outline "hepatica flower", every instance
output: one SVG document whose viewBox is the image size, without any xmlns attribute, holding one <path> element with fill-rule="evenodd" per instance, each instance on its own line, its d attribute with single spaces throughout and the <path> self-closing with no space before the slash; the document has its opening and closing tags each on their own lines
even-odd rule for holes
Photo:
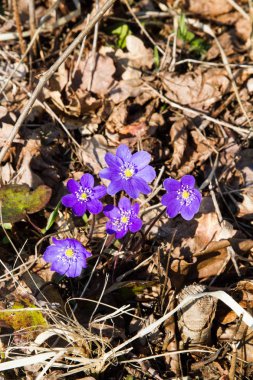
<svg viewBox="0 0 253 380">
<path fill-rule="evenodd" d="M 149 164 L 151 157 L 149 153 L 145 151 L 136 152 L 132 155 L 129 149 L 126 145 L 122 144 L 118 148 L 115 155 L 108 153 L 105 156 L 105 160 L 108 166 L 108 168 L 103 169 L 100 173 L 100 177 L 110 180 L 111 182 L 107 189 L 108 194 L 113 195 L 122 190 L 123 190 L 131 197 L 136 199 L 139 195 L 139 193 L 148 194 L 151 190 L 148 183 L 152 182 L 156 175 L 155 171 Z"/>
<path fill-rule="evenodd" d="M 68 239 L 57 240 L 56 238 L 52 238 L 53 244 L 48 247 L 44 253 L 43 257 L 46 262 L 52 263 L 51 267 L 50 269 L 62 275 L 65 275 L 69 277 L 76 277 L 81 274 L 82 268 L 86 268 L 87 264 L 86 259 L 91 256 L 91 253 L 87 251 L 84 247 L 78 240 L 74 239 L 66 238 Z"/>
<path fill-rule="evenodd" d="M 73 179 L 70 179 L 67 184 L 67 189 L 72 194 L 65 195 L 62 199 L 62 203 L 64 206 L 72 208 L 73 212 L 76 216 L 83 216 L 87 210 L 93 214 L 97 214 L 102 211 L 103 207 L 102 203 L 98 200 L 102 197 L 106 195 L 106 187 L 102 185 L 94 187 L 94 179 L 91 174 L 85 173 L 81 178 L 79 183 Z"/>
<path fill-rule="evenodd" d="M 194 188 L 195 180 L 193 176 L 189 175 L 185 175 L 180 181 L 170 178 L 166 179 L 163 184 L 168 193 L 162 196 L 161 203 L 167 207 L 167 212 L 168 216 L 172 218 L 180 213 L 182 217 L 186 220 L 191 220 L 194 216 L 199 210 L 202 197 L 200 192 Z"/>
<path fill-rule="evenodd" d="M 106 224 L 106 230 L 108 234 L 115 234 L 116 239 L 119 239 L 125 236 L 129 230 L 132 233 L 139 231 L 142 226 L 142 222 L 140 218 L 138 218 L 138 214 L 140 206 L 137 202 L 132 205 L 129 199 L 124 197 L 119 200 L 118 207 L 111 205 L 109 205 L 104 208 L 104 214 L 110 219 Z"/>
</svg>

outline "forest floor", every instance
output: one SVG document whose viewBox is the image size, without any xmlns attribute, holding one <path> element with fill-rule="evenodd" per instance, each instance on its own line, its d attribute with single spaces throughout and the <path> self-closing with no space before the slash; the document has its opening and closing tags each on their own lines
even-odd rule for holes
<svg viewBox="0 0 253 380">
<path fill-rule="evenodd" d="M 191 0 L 89 1 L 13 0 L 2 2 L 0 8 L 0 185 L 0 353 L 0 379 L 134 380 L 139 379 L 253 379 L 253 229 L 253 106 L 253 2 L 249 0 Z M 132 207 L 140 208 L 133 224 L 125 213 L 116 228 L 130 228 L 123 236 L 115 235 L 111 229 L 116 223 L 106 211 L 109 205 L 114 210 L 122 196 L 133 197 Z M 183 208 L 176 210 L 177 202 L 163 183 L 172 177 L 184 202 L 200 192 L 203 198 L 191 218 L 184 218 Z M 76 255 L 76 251 L 66 244 L 77 240 L 90 253 L 82 268 L 76 264 L 75 273 L 61 268 Z M 107 187 L 107 193 L 98 201 L 91 203 L 87 188 L 78 187 L 87 173 L 92 175 L 101 192 Z M 126 145 L 139 162 L 133 174 Z M 77 207 L 67 207 L 62 198 L 68 194 L 69 205 L 79 195 Z M 189 181 L 195 177 L 195 189 L 182 186 L 185 177 Z M 57 266 L 45 259 L 59 251 Z M 135 180 L 142 167 L 146 171 L 142 183 Z M 125 171 L 117 175 L 121 162 L 127 162 Z M 139 184 L 141 191 L 134 184 L 128 192 L 122 183 Z M 80 203 L 87 205 L 87 212 L 78 212 Z M 127 153 L 119 159 L 120 149 Z"/>
</svg>

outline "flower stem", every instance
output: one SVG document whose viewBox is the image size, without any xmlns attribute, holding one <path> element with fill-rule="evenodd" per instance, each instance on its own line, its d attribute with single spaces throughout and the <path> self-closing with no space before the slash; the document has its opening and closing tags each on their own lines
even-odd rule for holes
<svg viewBox="0 0 253 380">
<path fill-rule="evenodd" d="M 143 245 L 148 234 L 151 230 L 152 228 L 155 224 L 160 218 L 164 213 L 166 210 L 166 208 L 164 208 L 151 222 L 151 223 L 146 231 L 143 233 L 141 238 L 134 247 L 133 250 L 134 251 L 138 251 L 139 248 Z"/>
<path fill-rule="evenodd" d="M 95 226 L 96 218 L 96 217 L 93 213 L 92 218 L 92 223 L 90 229 L 90 231 L 88 237 L 88 242 L 90 242 L 91 238 L 92 238 Z"/>
</svg>

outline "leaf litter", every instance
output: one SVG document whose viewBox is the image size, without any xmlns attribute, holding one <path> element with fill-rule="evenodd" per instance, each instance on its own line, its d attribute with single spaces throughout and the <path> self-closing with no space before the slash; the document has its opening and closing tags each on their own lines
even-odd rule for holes
<svg viewBox="0 0 253 380">
<path fill-rule="evenodd" d="M 39 81 L 86 26 L 97 11 L 97 5 L 90 3 L 86 6 L 81 2 L 34 3 L 34 10 L 30 9 L 27 2 L 22 3 L 19 16 L 4 3 L 2 7 L 0 69 L 1 73 L 0 148 L 9 147 L 1 166 L 0 294 L 1 355 L 0 372 L 8 368 L 12 379 L 24 377 L 31 379 L 54 378 L 86 379 L 96 377 L 115 379 L 164 379 L 180 377 L 211 379 L 252 378 L 252 325 L 244 320 L 253 313 L 252 296 L 252 218 L 253 214 L 252 83 L 251 2 L 221 0 L 181 2 L 170 0 L 162 4 L 142 0 L 127 7 L 124 2 L 117 2 L 99 18 L 99 27 L 88 34 L 72 51 L 47 82 L 15 136 L 10 138 L 18 119 Z M 153 182 L 151 194 L 142 193 L 138 199 L 143 228 L 118 240 L 104 227 L 108 221 L 103 213 L 76 216 L 60 202 L 67 195 L 66 184 L 71 177 L 78 181 L 85 172 L 94 175 L 95 186 L 99 185 L 99 174 L 123 143 L 133 152 L 147 151 L 158 178 Z M 179 215 L 171 219 L 164 213 L 160 197 L 165 194 L 162 182 L 168 177 L 179 180 L 186 175 L 193 175 L 202 193 L 201 207 L 192 220 L 186 221 Z M 71 279 L 52 270 L 41 256 L 51 244 L 50 237 L 56 237 L 59 242 L 78 241 L 92 253 L 81 276 Z M 23 39 L 28 46 L 34 31 L 45 23 L 22 62 L 19 40 Z M 226 306 L 207 292 L 223 291 L 236 302 Z M 104 205 L 116 206 L 123 193 L 115 195 L 113 201 L 108 193 L 104 199 Z M 177 307 L 190 297 L 199 296 L 187 306 Z M 173 314 L 163 322 L 159 321 L 169 310 Z M 76 253 L 67 247 L 68 260 Z M 127 167 L 123 173 L 132 176 L 131 167 Z M 31 371 L 30 361 L 36 366 L 37 374 Z M 88 197 L 87 186 L 79 197 Z M 19 18 L 23 21 L 21 31 L 17 27 Z M 112 178 L 102 180 L 104 185 L 116 179 Z M 124 214 L 119 223 L 129 223 Z M 215 38 L 210 36 L 210 26 Z"/>
</svg>

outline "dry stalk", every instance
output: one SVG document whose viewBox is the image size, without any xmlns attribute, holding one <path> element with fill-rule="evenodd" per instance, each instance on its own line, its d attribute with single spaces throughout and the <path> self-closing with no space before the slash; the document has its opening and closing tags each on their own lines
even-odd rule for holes
<svg viewBox="0 0 253 380">
<path fill-rule="evenodd" d="M 13 9 L 14 17 L 16 25 L 18 36 L 21 52 L 22 55 L 24 55 L 26 48 L 26 46 L 22 33 L 21 23 L 20 16 L 17 3 L 17 0 L 13 0 Z"/>
<path fill-rule="evenodd" d="M 185 111 L 195 116 L 200 116 L 204 119 L 214 123 L 215 124 L 221 125 L 235 131 L 236 132 L 243 137 L 247 137 L 248 135 L 248 131 L 242 128 L 238 127 L 234 125 L 214 118 L 200 111 L 195 110 L 189 107 L 183 106 L 173 101 L 161 94 L 155 89 L 147 83 L 145 83 L 145 86 L 149 89 L 153 91 L 157 96 L 166 103 L 170 105 L 171 107 Z"/>
<path fill-rule="evenodd" d="M 82 32 L 79 33 L 79 34 L 57 60 L 50 68 L 40 79 L 38 84 L 31 97 L 26 104 L 11 133 L 6 144 L 2 149 L 0 153 L 0 163 L 1 163 L 19 130 L 41 91 L 47 82 L 53 75 L 59 67 L 67 58 L 73 51 L 80 42 L 82 42 L 83 38 L 92 30 L 95 25 L 103 16 L 110 8 L 116 0 L 108 0 L 99 10 Z"/>
</svg>

